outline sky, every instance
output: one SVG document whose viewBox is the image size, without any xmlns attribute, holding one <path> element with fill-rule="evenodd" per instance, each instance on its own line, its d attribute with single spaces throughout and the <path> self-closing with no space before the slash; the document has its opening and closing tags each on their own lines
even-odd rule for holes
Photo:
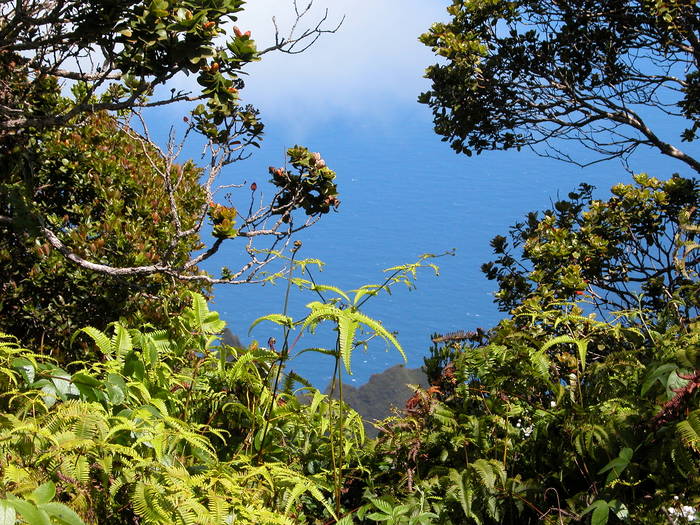
<svg viewBox="0 0 700 525">
<path fill-rule="evenodd" d="M 275 52 L 265 55 L 260 62 L 247 67 L 246 88 L 242 94 L 245 100 L 261 108 L 266 118 L 285 126 L 289 134 L 300 139 L 339 117 L 362 121 L 390 122 L 407 111 L 416 111 L 416 96 L 429 85 L 423 74 L 424 67 L 434 61 L 430 49 L 418 42 L 418 36 L 427 30 L 432 22 L 446 17 L 447 1 L 389 0 L 315 0 L 309 13 L 300 23 L 300 29 L 315 24 L 327 13 L 329 17 L 323 27 L 332 28 L 342 21 L 337 33 L 324 35 L 313 46 L 302 54 L 290 55 Z M 288 32 L 295 18 L 292 0 L 254 0 L 248 3 L 236 24 L 243 31 L 250 30 L 260 50 L 274 43 L 273 15 L 277 21 L 281 34 Z"/>
</svg>

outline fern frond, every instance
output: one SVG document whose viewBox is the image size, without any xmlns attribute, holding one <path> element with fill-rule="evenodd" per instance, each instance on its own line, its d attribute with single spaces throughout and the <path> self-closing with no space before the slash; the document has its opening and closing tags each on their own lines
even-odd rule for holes
<svg viewBox="0 0 700 525">
<path fill-rule="evenodd" d="M 474 513 L 472 506 L 474 497 L 474 493 L 467 471 L 460 472 L 455 469 L 450 469 L 448 475 L 451 485 L 448 489 L 448 494 L 455 498 L 460 505 L 466 518 L 471 518 L 478 524 L 482 523 Z"/>
<path fill-rule="evenodd" d="M 103 332 L 91 326 L 87 326 L 76 331 L 71 338 L 71 344 L 80 333 L 84 333 L 90 337 L 95 343 L 104 356 L 111 358 L 113 353 L 112 345 L 109 337 Z"/>
<path fill-rule="evenodd" d="M 117 322 L 113 324 L 114 330 L 110 343 L 111 352 L 118 358 L 123 357 L 127 354 L 132 351 L 133 347 L 132 339 L 128 329 L 121 323 Z"/>
<path fill-rule="evenodd" d="M 284 510 L 284 514 L 288 515 L 299 497 L 308 490 L 307 484 L 303 483 L 297 483 L 285 496 L 287 501 Z"/>
<path fill-rule="evenodd" d="M 686 446 L 697 453 L 700 453 L 700 410 L 696 410 L 690 413 L 689 412 L 687 419 L 678 423 L 676 426 L 677 431 L 681 439 Z"/>
<path fill-rule="evenodd" d="M 339 342 L 339 351 L 348 374 L 351 374 L 351 355 L 354 348 L 355 335 L 358 327 L 358 322 L 353 316 L 347 315 L 343 315 L 338 318 Z"/>
<path fill-rule="evenodd" d="M 494 490 L 497 477 L 497 469 L 494 464 L 498 465 L 502 471 L 502 465 L 492 460 L 488 460 L 481 458 L 470 464 L 471 466 L 477 474 L 486 488 L 490 491 Z M 499 470 L 498 474 L 500 474 Z"/>
<path fill-rule="evenodd" d="M 355 311 L 353 314 L 356 319 L 367 326 L 386 341 L 390 343 L 399 351 L 405 362 L 407 362 L 407 358 L 405 353 L 395 336 L 384 327 L 380 322 L 373 319 L 360 312 Z"/>
<path fill-rule="evenodd" d="M 147 485 L 143 482 L 138 482 L 134 488 L 131 500 L 134 510 L 146 523 L 156 525 L 163 525 L 172 523 L 172 519 L 161 505 L 161 491 L 157 490 L 153 485 Z"/>
</svg>

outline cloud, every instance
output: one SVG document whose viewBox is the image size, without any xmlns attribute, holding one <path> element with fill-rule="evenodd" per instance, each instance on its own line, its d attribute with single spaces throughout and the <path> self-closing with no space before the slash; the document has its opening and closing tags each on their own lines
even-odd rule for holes
<svg viewBox="0 0 700 525">
<path fill-rule="evenodd" d="M 288 55 L 277 52 L 266 54 L 261 62 L 247 66 L 246 88 L 242 94 L 246 100 L 261 108 L 266 118 L 294 121 L 302 127 L 337 118 L 376 118 L 379 112 L 384 114 L 399 111 L 408 104 L 415 105 L 417 95 L 429 86 L 423 75 L 425 67 L 436 60 L 429 49 L 416 40 L 434 22 L 445 17 L 446 2 L 427 2 L 423 0 L 315 0 L 311 10 L 299 27 L 314 25 L 328 9 L 328 28 L 336 24 L 345 16 L 343 24 L 335 34 L 323 35 L 312 48 L 299 55 Z M 289 30 L 294 19 L 292 0 L 255 0 L 247 4 L 237 23 L 242 30 L 250 30 L 260 50 L 274 42 L 273 15 L 282 33 Z"/>
</svg>

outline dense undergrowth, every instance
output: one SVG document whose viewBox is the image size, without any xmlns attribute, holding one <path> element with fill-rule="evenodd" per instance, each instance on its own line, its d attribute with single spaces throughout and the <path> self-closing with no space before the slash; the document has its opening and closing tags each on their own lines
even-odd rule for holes
<svg viewBox="0 0 700 525">
<path fill-rule="evenodd" d="M 336 298 L 310 304 L 311 314 L 297 323 L 280 313 L 263 318 L 286 327 L 283 348 L 235 348 L 216 344 L 225 324 L 198 293 L 168 331 L 149 327 L 132 328 L 116 321 L 104 332 L 88 326 L 73 335 L 94 347 L 94 360 L 59 365 L 51 357 L 22 347 L 14 337 L 1 336 L 0 488 L 3 494 L 0 523 L 153 523 L 393 523 L 397 524 L 460 523 L 694 523 L 700 495 L 700 414 L 697 391 L 700 384 L 700 322 L 678 316 L 680 299 L 670 300 L 663 311 L 629 310 L 599 321 L 580 294 L 576 302 L 553 300 L 547 295 L 528 298 L 494 329 L 438 338 L 425 365 L 432 386 L 408 399 L 405 413 L 379 423 L 379 439 L 366 440 L 361 418 L 353 410 L 284 374 L 284 363 L 294 348 L 288 344 L 292 331 L 329 320 L 338 327 L 337 349 L 323 351 L 335 356 L 338 383 L 356 345 L 355 332 L 361 323 L 393 343 L 393 336 L 358 310 L 364 300 L 393 284 L 404 282 L 424 263 L 395 268 L 383 284 L 363 287 L 352 296 L 336 288 L 301 279 L 288 281 Z"/>
</svg>

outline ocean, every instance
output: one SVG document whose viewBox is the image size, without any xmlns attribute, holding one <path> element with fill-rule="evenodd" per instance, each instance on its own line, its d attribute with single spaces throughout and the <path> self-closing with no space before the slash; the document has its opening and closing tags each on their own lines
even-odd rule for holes
<svg viewBox="0 0 700 525">
<path fill-rule="evenodd" d="M 613 183 L 630 181 L 630 174 L 614 161 L 583 168 L 538 156 L 529 151 L 489 152 L 471 158 L 456 154 L 434 134 L 428 110 L 418 104 L 411 112 L 379 118 L 336 120 L 302 133 L 303 145 L 319 152 L 336 173 L 341 202 L 338 212 L 329 214 L 299 236 L 303 243 L 298 257 L 322 259 L 326 265 L 322 272 L 314 271 L 316 282 L 350 290 L 366 284 L 383 282 L 385 268 L 416 261 L 420 254 L 455 250 L 455 255 L 439 258 L 440 276 L 436 276 L 429 270 L 419 272 L 415 290 L 398 287 L 390 294 L 370 299 L 363 311 L 395 332 L 407 356 L 407 367 L 421 366 L 431 344 L 430 334 L 492 327 L 504 316 L 493 303 L 494 282 L 487 281 L 480 270 L 481 264 L 491 260 L 490 239 L 504 233 L 530 210 L 542 210 L 584 181 L 598 187 L 597 195 L 604 199 Z M 250 324 L 260 316 L 282 312 L 286 281 L 278 281 L 277 285 L 217 286 L 213 306 L 245 344 L 255 339 L 264 346 L 270 336 L 279 338 L 280 332 L 271 323 L 261 323 L 249 334 Z M 283 166 L 285 149 L 295 144 L 292 133 L 267 121 L 267 138 L 251 159 L 232 165 L 222 182 L 256 182 L 261 190 L 268 179 L 268 165 Z M 334 372 L 332 357 L 311 353 L 296 356 L 304 347 L 333 347 L 335 338 L 331 326 L 320 325 L 316 334 L 305 334 L 293 351 L 288 367 L 323 389 Z M 403 361 L 399 353 L 376 338 L 353 352 L 351 384 L 363 384 L 370 376 Z M 309 312 L 305 305 L 319 298 L 315 294 L 292 287 L 289 314 L 297 321 Z M 212 271 L 238 258 L 243 241 L 226 242 L 221 252 L 204 267 Z M 652 154 L 640 158 L 650 173 L 663 178 L 672 174 L 666 163 Z"/>
</svg>

